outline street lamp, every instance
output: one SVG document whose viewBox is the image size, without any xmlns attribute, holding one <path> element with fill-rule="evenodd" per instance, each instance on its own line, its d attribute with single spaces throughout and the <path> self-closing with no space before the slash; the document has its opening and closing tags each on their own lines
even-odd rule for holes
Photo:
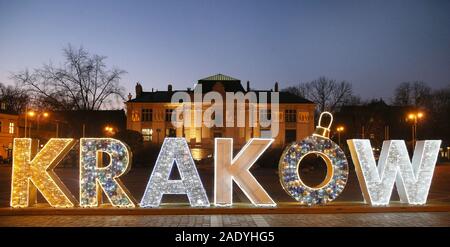
<svg viewBox="0 0 450 247">
<path fill-rule="evenodd" d="M 341 143 L 341 132 L 345 131 L 344 130 L 344 127 L 342 126 L 338 126 L 336 130 L 337 130 L 338 134 L 338 144 L 340 147 Z"/>
<path fill-rule="evenodd" d="M 422 112 L 411 112 L 413 113 L 409 113 L 408 116 L 407 120 L 411 121 L 412 123 L 412 149 L 414 150 L 417 137 L 417 128 L 418 120 L 422 119 L 424 117 L 424 113 Z"/>
<path fill-rule="evenodd" d="M 105 125 L 104 131 L 105 131 L 107 135 L 113 135 L 114 133 L 114 128 L 111 126 L 107 125 L 106 127 Z"/>
<path fill-rule="evenodd" d="M 37 134 L 39 134 L 39 122 L 41 117 L 46 118 L 48 118 L 50 114 L 48 112 L 42 111 L 37 111 L 29 110 L 26 112 L 25 119 L 25 138 L 26 136 L 28 125 L 28 117 L 32 118 L 36 117 L 37 125 Z M 31 138 L 31 124 L 30 124 L 28 132 L 28 134 Z"/>
</svg>

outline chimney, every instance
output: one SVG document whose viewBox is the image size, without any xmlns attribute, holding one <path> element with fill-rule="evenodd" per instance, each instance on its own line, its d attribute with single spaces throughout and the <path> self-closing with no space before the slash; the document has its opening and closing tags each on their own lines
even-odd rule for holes
<svg viewBox="0 0 450 247">
<path fill-rule="evenodd" d="M 130 92 L 128 95 L 128 100 L 131 100 L 132 98 L 132 96 Z"/>
<path fill-rule="evenodd" d="M 247 86 L 246 89 L 248 93 L 250 90 L 250 81 L 247 81 Z"/>
<path fill-rule="evenodd" d="M 168 86 L 168 92 L 172 92 L 172 84 L 169 83 Z"/>
<path fill-rule="evenodd" d="M 135 87 L 136 97 L 137 98 L 141 96 L 143 91 L 141 84 L 138 82 L 137 82 Z"/>
<path fill-rule="evenodd" d="M 279 91 L 279 86 L 278 82 L 275 82 L 274 91 L 277 92 Z"/>
</svg>

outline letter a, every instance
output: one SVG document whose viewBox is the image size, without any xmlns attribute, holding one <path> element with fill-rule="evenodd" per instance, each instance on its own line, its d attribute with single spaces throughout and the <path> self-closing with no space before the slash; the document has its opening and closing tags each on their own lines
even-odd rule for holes
<svg viewBox="0 0 450 247">
<path fill-rule="evenodd" d="M 36 203 L 36 195 L 38 190 L 52 207 L 73 207 L 76 200 L 70 192 L 59 179 L 53 170 L 72 147 L 75 143 L 74 139 L 68 138 L 51 138 L 38 154 L 38 141 L 27 138 L 15 138 L 13 146 L 12 182 L 10 207 L 27 207 Z M 31 159 L 34 154 L 36 154 L 32 160 Z"/>
<path fill-rule="evenodd" d="M 233 159 L 233 139 L 229 138 L 215 138 L 215 149 L 214 156 L 215 162 L 214 201 L 216 206 L 227 206 L 232 204 L 233 180 L 237 184 L 254 205 L 259 206 L 276 206 L 276 204 L 267 193 L 250 172 L 250 168 L 264 151 L 270 146 L 274 139 L 266 139 L 258 138 L 250 139 L 249 141 Z"/>
<path fill-rule="evenodd" d="M 348 142 L 357 175 L 365 201 L 373 205 L 384 205 L 388 204 L 391 196 L 394 184 L 395 183 L 399 193 L 400 201 L 412 204 L 422 204 L 426 203 L 427 198 L 441 142 L 440 140 L 429 140 L 417 142 L 411 163 L 405 143 L 400 140 L 396 140 L 384 141 L 377 167 L 371 145 L 369 140 L 348 140 Z"/>
<path fill-rule="evenodd" d="M 190 202 L 190 205 L 194 207 L 208 207 L 210 204 L 207 196 L 186 141 L 184 138 L 165 138 L 159 154 L 153 171 L 151 175 L 140 204 L 141 207 L 157 207 L 160 205 L 163 194 L 186 194 Z M 175 163 L 177 168 L 178 168 L 181 180 L 169 180 L 170 175 Z"/>
</svg>

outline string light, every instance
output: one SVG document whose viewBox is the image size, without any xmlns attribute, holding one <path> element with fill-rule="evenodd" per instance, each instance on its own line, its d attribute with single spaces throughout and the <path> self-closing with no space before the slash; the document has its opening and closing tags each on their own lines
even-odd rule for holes
<svg viewBox="0 0 450 247">
<path fill-rule="evenodd" d="M 11 189 L 11 198 L 10 205 L 13 207 L 27 207 L 36 203 L 36 196 L 37 190 L 41 193 L 47 202 L 53 207 L 73 207 L 76 201 L 69 191 L 60 180 L 53 170 L 74 145 L 75 143 L 74 139 L 68 138 L 52 138 L 47 143 L 32 159 L 32 155 L 38 151 L 38 141 L 27 138 L 15 138 L 13 144 L 12 180 Z"/>
<path fill-rule="evenodd" d="M 101 198 L 101 191 L 104 191 L 110 203 L 114 206 L 131 208 L 135 207 L 132 196 L 118 178 L 127 173 L 130 167 L 131 157 L 129 149 L 127 145 L 118 140 L 110 138 L 80 138 L 80 207 L 97 207 L 99 204 L 99 198 Z M 102 154 L 108 155 L 110 160 L 108 166 L 102 167 Z"/>
<path fill-rule="evenodd" d="M 395 183 L 399 193 L 400 201 L 411 204 L 425 204 L 427 199 L 436 162 L 441 142 L 440 140 L 434 140 L 418 141 L 415 147 L 412 162 L 409 157 L 405 142 L 401 140 L 396 140 L 384 141 L 381 151 L 380 157 L 377 165 L 373 154 L 371 145 L 369 140 L 361 140 L 356 139 L 347 141 L 349 146 L 357 175 L 363 194 L 365 201 L 373 205 L 388 205 L 391 196 L 394 184 Z"/>
<path fill-rule="evenodd" d="M 276 204 L 264 189 L 250 172 L 249 170 L 254 163 L 271 144 L 275 139 L 254 138 L 249 140 L 247 143 L 233 159 L 233 139 L 229 138 L 215 138 L 214 164 L 215 168 L 214 191 L 214 204 L 217 206 L 230 206 L 233 202 L 232 196 L 233 190 L 233 181 L 235 181 L 238 186 L 255 206 L 276 206 Z"/>
<path fill-rule="evenodd" d="M 314 134 L 298 142 L 293 143 L 285 149 L 280 159 L 279 165 L 280 183 L 287 193 L 301 204 L 306 205 L 325 204 L 336 199 L 346 186 L 348 175 L 348 163 L 345 155 L 341 148 L 329 138 L 330 129 L 333 119 L 331 113 L 327 112 L 323 112 L 320 116 L 318 125 Z M 313 187 L 307 186 L 300 177 L 299 172 L 299 167 L 302 159 L 310 154 L 316 154 L 324 160 L 327 166 L 327 174 L 325 180 L 317 186 Z M 331 119 L 329 123 L 328 127 L 321 126 L 321 120 L 324 115 L 329 115 Z"/>
<path fill-rule="evenodd" d="M 187 143 L 185 138 L 165 138 L 156 162 L 155 166 L 148 183 L 140 204 L 141 207 L 158 207 L 160 204 L 164 194 L 186 194 L 192 207 L 208 207 L 210 204 L 207 195 L 200 178 Z M 170 175 L 174 166 L 174 162 L 180 174 L 181 180 L 169 180 Z"/>
</svg>

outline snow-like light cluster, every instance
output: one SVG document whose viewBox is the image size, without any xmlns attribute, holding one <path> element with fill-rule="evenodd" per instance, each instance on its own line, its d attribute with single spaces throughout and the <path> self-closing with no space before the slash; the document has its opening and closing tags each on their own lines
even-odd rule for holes
<svg viewBox="0 0 450 247">
<path fill-rule="evenodd" d="M 388 205 L 395 182 L 401 202 L 406 202 L 410 204 L 425 204 L 426 202 L 441 142 L 440 140 L 434 140 L 418 141 L 413 155 L 412 163 L 409 157 L 405 142 L 401 140 L 396 140 L 384 141 L 377 166 L 370 141 L 365 139 L 363 140 L 355 139 L 348 142 L 359 181 L 365 201 L 373 205 Z"/>
<path fill-rule="evenodd" d="M 159 154 L 153 171 L 151 175 L 144 194 L 140 203 L 140 207 L 157 207 L 160 205 L 163 194 L 186 194 L 190 202 L 190 205 L 194 207 L 208 207 L 210 204 L 204 188 L 197 170 L 187 143 L 185 138 L 165 138 Z M 174 165 L 175 163 L 181 178 L 181 180 L 170 180 L 169 178 Z"/>
</svg>

